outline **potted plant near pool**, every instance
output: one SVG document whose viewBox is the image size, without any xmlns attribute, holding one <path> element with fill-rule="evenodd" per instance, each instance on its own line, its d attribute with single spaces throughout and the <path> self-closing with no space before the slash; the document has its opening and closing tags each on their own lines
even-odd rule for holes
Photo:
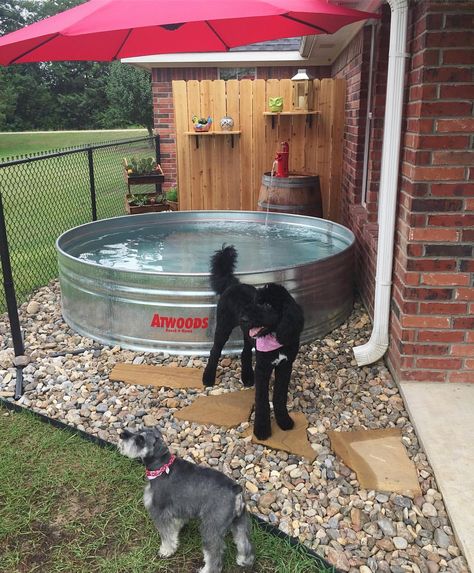
<svg viewBox="0 0 474 573">
<path fill-rule="evenodd" d="M 176 186 L 169 188 L 166 192 L 166 200 L 170 208 L 170 210 L 174 211 L 178 211 L 179 209 L 178 196 L 178 188 Z"/>
<path fill-rule="evenodd" d="M 130 214 L 170 210 L 165 193 L 161 192 L 161 185 L 164 180 L 164 175 L 160 165 L 156 161 L 153 157 L 135 158 L 128 159 L 123 158 L 126 181 L 128 186 L 128 191 L 125 202 L 126 211 Z M 131 187 L 137 185 L 155 185 L 155 190 L 151 192 L 147 191 L 142 191 L 132 192 Z"/>
</svg>

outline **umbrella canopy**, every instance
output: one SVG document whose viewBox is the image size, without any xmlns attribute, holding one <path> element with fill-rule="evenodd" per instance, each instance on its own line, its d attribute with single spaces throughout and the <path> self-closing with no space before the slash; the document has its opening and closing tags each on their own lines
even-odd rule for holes
<svg viewBox="0 0 474 573">
<path fill-rule="evenodd" d="M 213 52 L 226 51 L 233 47 L 288 37 L 311 35 L 322 33 L 333 33 L 347 24 L 378 16 L 330 4 L 325 0 L 90 0 L 83 4 L 6 35 L 0 38 L 0 65 L 29 62 L 89 60 L 104 61 L 155 54 L 187 52 Z"/>
</svg>

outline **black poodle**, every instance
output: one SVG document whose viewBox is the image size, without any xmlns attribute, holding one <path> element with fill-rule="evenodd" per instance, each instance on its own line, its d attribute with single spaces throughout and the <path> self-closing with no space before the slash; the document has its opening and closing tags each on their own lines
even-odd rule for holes
<svg viewBox="0 0 474 573">
<path fill-rule="evenodd" d="M 224 346 L 236 325 L 242 329 L 244 346 L 241 354 L 242 372 L 241 376 L 243 384 L 248 387 L 254 385 L 254 373 L 252 365 L 252 348 L 256 347 L 255 382 L 256 388 L 254 434 L 259 440 L 266 440 L 271 434 L 269 395 L 269 386 L 271 374 L 275 370 L 275 377 L 273 393 L 273 403 L 276 422 L 281 429 L 288 430 L 295 425 L 287 411 L 287 396 L 293 363 L 299 350 L 300 338 L 304 323 L 303 311 L 287 290 L 281 285 L 270 283 L 260 288 L 241 283 L 234 273 L 237 257 L 237 250 L 232 246 L 224 246 L 211 257 L 211 287 L 220 296 L 217 307 L 215 336 L 209 359 L 203 375 L 203 385 L 214 386 L 218 361 Z"/>
</svg>

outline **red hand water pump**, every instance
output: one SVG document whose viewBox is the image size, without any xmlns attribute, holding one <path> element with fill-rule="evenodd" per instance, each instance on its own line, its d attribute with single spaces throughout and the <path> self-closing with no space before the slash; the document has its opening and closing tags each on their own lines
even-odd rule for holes
<svg viewBox="0 0 474 573">
<path fill-rule="evenodd" d="M 289 159 L 289 144 L 285 141 L 280 144 L 281 150 L 276 152 L 275 160 L 277 164 L 276 177 L 288 177 L 289 175 L 288 163 Z"/>
</svg>

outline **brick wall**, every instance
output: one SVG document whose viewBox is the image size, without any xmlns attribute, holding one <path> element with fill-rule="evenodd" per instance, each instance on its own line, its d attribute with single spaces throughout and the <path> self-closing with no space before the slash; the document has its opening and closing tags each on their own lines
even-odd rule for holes
<svg viewBox="0 0 474 573">
<path fill-rule="evenodd" d="M 394 265 L 389 351 L 386 357 L 392 372 L 397 380 L 453 382 L 474 382 L 474 268 L 473 255 L 474 233 L 473 133 L 474 129 L 472 69 L 474 51 L 472 28 L 474 3 L 419 0 L 411 3 L 409 14 L 409 50 L 411 57 L 407 63 L 405 116 L 402 137 L 401 171 Z M 368 134 L 365 129 L 369 61 L 370 34 L 368 26 L 348 45 L 333 66 L 333 76 L 346 78 L 348 83 L 343 184 L 344 223 L 355 232 L 357 239 L 357 283 L 364 303 L 372 315 L 377 243 L 377 211 L 385 97 L 390 15 L 385 5 L 381 21 L 376 26 L 376 54 L 373 78 L 372 103 L 373 118 Z M 366 136 L 370 138 L 368 179 L 366 201 L 362 201 L 363 150 Z"/>
<path fill-rule="evenodd" d="M 396 243 L 391 341 L 388 357 L 390 366 L 400 380 L 452 382 L 474 382 L 474 263 L 472 258 L 474 239 L 474 154 L 472 148 L 474 88 L 472 74 L 474 56 L 472 26 L 474 7 L 472 3 L 420 1 L 413 4 L 409 34 L 411 58 L 408 65 L 406 123 L 402 146 L 401 183 Z"/>
<path fill-rule="evenodd" d="M 332 76 L 345 78 L 347 83 L 346 108 L 346 123 L 344 138 L 344 159 L 342 183 L 343 195 L 342 205 L 343 213 L 343 223 L 354 231 L 356 238 L 356 280 L 361 297 L 370 314 L 373 315 L 373 307 L 377 245 L 377 210 L 384 114 L 385 110 L 386 79 L 390 17 L 390 7 L 384 6 L 381 20 L 375 24 L 371 104 L 372 118 L 368 134 L 366 130 L 371 43 L 372 32 L 369 26 L 364 27 L 340 55 L 332 67 Z M 364 150 L 365 139 L 369 137 L 369 143 L 367 191 L 364 198 L 362 189 Z"/>
<path fill-rule="evenodd" d="M 161 152 L 161 162 L 165 175 L 165 189 L 176 184 L 177 178 L 176 147 L 176 140 L 172 92 L 172 80 L 203 80 L 207 79 L 214 80 L 218 78 L 218 68 L 153 68 L 152 73 L 152 85 L 155 133 L 160 134 Z M 257 74 L 258 79 L 278 79 L 291 78 L 297 71 L 297 66 L 284 66 L 280 67 L 258 67 Z M 322 78 L 331 77 L 331 69 L 328 65 L 319 67 L 309 67 L 308 71 L 313 77 Z"/>
</svg>

